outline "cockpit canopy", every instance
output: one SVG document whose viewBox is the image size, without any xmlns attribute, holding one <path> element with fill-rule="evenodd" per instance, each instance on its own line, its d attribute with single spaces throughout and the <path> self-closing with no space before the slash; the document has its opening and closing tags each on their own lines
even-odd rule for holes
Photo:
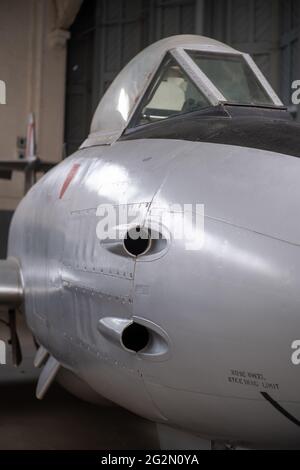
<svg viewBox="0 0 300 470">
<path fill-rule="evenodd" d="M 215 40 L 200 36 L 184 35 L 164 39 L 148 47 L 134 58 L 118 75 L 100 102 L 92 122 L 91 132 L 83 147 L 100 144 L 110 144 L 117 140 L 126 128 L 131 128 L 170 118 L 170 117 L 222 104 L 275 107 L 282 106 L 281 101 L 248 54 L 241 53 Z"/>
</svg>

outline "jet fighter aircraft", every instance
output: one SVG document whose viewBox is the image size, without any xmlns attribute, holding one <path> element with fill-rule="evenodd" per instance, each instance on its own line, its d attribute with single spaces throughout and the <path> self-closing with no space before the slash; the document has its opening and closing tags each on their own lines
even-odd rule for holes
<svg viewBox="0 0 300 470">
<path fill-rule="evenodd" d="M 41 399 L 57 375 L 72 393 L 92 399 L 102 397 L 156 423 L 162 448 L 300 448 L 300 370 L 297 366 L 297 346 L 300 335 L 300 227 L 298 216 L 300 194 L 300 129 L 250 56 L 217 41 L 202 36 L 184 35 L 161 40 L 137 55 L 120 73 L 104 95 L 94 116 L 90 134 L 79 150 L 50 171 L 30 189 L 16 211 L 10 230 L 8 259 L 0 264 L 0 302 L 13 310 L 21 306 L 38 345 L 35 365 L 42 368 L 36 396 Z M 186 205 L 195 216 L 200 204 L 203 209 L 203 233 L 190 226 L 193 238 L 175 237 L 174 230 L 184 221 Z M 136 212 L 135 223 L 128 223 L 112 218 L 107 224 L 108 238 L 98 227 L 102 208 Z"/>
</svg>

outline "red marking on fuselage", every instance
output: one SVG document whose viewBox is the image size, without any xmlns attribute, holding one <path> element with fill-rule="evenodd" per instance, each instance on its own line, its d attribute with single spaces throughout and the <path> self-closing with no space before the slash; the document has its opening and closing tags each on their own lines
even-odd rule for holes
<svg viewBox="0 0 300 470">
<path fill-rule="evenodd" d="M 64 182 L 60 192 L 59 199 L 62 199 L 70 184 L 76 175 L 80 167 L 80 164 L 74 164 L 71 169 Z"/>
</svg>

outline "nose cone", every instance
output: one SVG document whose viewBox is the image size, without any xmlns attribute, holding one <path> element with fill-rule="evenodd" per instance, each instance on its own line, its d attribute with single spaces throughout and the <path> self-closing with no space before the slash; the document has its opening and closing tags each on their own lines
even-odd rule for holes
<svg viewBox="0 0 300 470">
<path fill-rule="evenodd" d="M 299 180 L 300 176 L 300 159 L 292 156 L 254 149 L 226 145 L 189 143 L 185 149 L 185 153 L 174 168 L 155 201 L 158 205 L 165 201 L 175 201 L 181 203 L 200 203 L 205 205 L 205 216 L 259 233 L 300 245 L 300 226 L 297 215 L 300 192 Z"/>
<path fill-rule="evenodd" d="M 169 201 L 184 204 L 205 204 L 205 235 L 203 247 L 195 252 L 187 250 L 184 240 L 173 240 L 166 255 L 153 263 L 137 262 L 136 283 L 148 286 L 149 297 L 136 294 L 134 306 L 139 315 L 149 317 L 166 331 L 170 338 L 171 356 L 167 362 L 156 364 L 145 364 L 144 377 L 154 401 L 178 425 L 211 435 L 218 434 L 251 442 L 261 442 L 268 436 L 280 443 L 299 439 L 299 429 L 283 417 L 264 397 L 265 392 L 284 407 L 288 402 L 290 411 L 300 418 L 300 373 L 291 362 L 292 343 L 300 333 L 300 302 L 299 289 L 300 273 L 299 224 L 295 215 L 300 193 L 298 182 L 300 175 L 300 162 L 298 158 L 261 151 L 227 146 L 195 144 L 185 146 L 185 154 L 173 167 L 153 203 L 152 211 Z M 184 413 L 177 412 L 184 400 Z"/>
</svg>

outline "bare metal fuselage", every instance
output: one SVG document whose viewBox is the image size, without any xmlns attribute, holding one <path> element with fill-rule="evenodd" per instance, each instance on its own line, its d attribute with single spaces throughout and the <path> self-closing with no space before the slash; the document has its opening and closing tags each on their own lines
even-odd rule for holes
<svg viewBox="0 0 300 470">
<path fill-rule="evenodd" d="M 80 377 L 102 396 L 146 418 L 171 425 L 208 438 L 243 443 L 247 445 L 294 447 L 300 444 L 300 428 L 267 400 L 265 393 L 292 416 L 300 418 L 300 372 L 291 362 L 291 344 L 300 334 L 300 225 L 298 219 L 300 162 L 297 158 L 248 148 L 174 140 L 149 139 L 89 148 L 79 151 L 45 176 L 25 197 L 15 214 L 10 232 L 9 255 L 20 261 L 25 292 L 25 311 L 28 324 L 37 339 L 57 361 Z M 138 207 L 142 218 L 150 220 L 156 210 L 176 202 L 180 204 L 205 204 L 205 241 L 201 250 L 185 250 L 184 240 L 169 239 L 165 247 L 136 258 L 112 249 L 96 237 L 97 218 L 96 211 L 99 204 L 128 205 Z M 141 353 L 133 353 L 103 333 L 99 325 L 102 319 L 135 320 L 153 332 L 153 340 Z M 75 164 L 77 169 L 67 187 L 61 191 Z"/>
</svg>

